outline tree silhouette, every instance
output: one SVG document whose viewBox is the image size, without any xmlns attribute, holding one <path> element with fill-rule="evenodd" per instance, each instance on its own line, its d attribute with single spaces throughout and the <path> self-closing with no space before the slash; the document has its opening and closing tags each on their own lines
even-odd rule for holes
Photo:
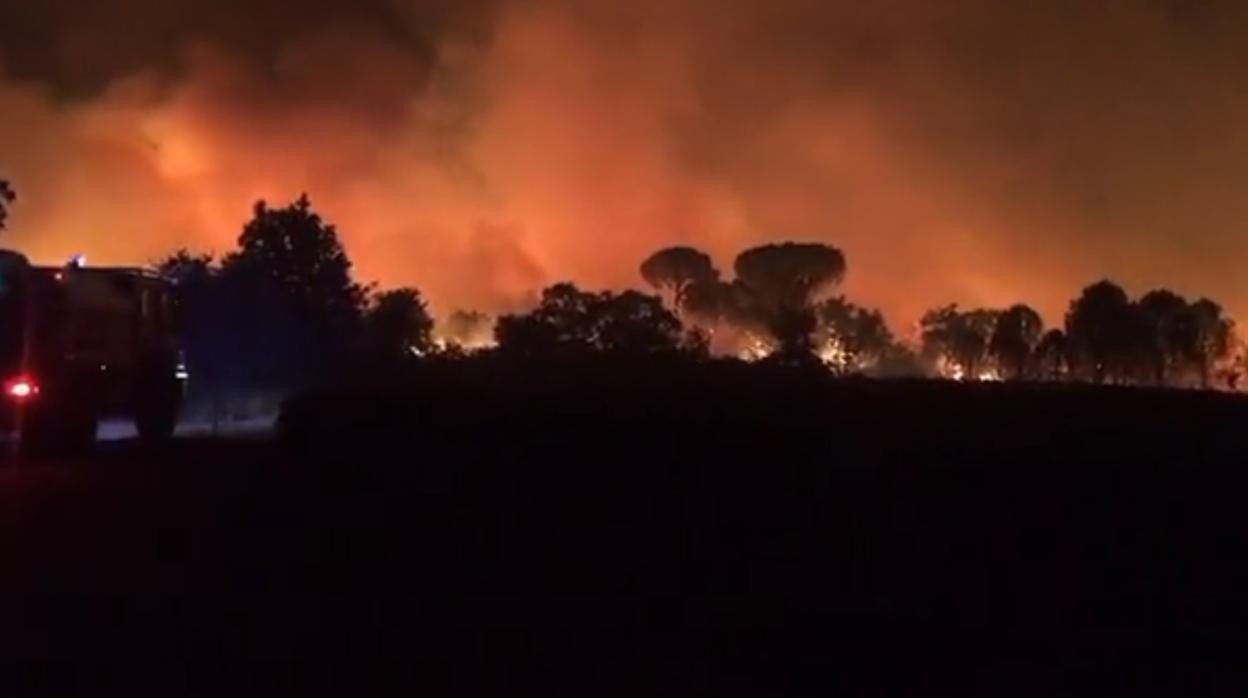
<svg viewBox="0 0 1248 698">
<path fill-rule="evenodd" d="M 204 253 L 195 253 L 183 248 L 154 263 L 153 267 L 157 275 L 169 282 L 174 287 L 176 295 L 182 295 L 189 289 L 200 287 L 214 275 L 213 255 Z"/>
<path fill-rule="evenodd" d="M 714 280 L 698 282 L 689 286 L 686 290 L 682 311 L 692 321 L 709 326 L 724 323 L 732 325 L 741 330 L 768 332 L 766 317 L 755 300 L 752 291 L 739 281 L 727 282 Z"/>
<path fill-rule="evenodd" d="M 495 326 L 495 341 L 501 354 L 511 356 L 530 358 L 556 355 L 585 349 L 574 342 L 562 340 L 556 327 L 531 313 L 526 314 L 510 314 L 501 316 Z"/>
<path fill-rule="evenodd" d="M 370 348 L 378 356 L 394 360 L 414 355 L 424 355 L 432 349 L 433 321 L 428 312 L 427 307 L 418 290 L 411 288 L 400 288 L 386 291 L 375 295 L 365 315 L 365 329 Z"/>
<path fill-rule="evenodd" d="M 923 353 L 930 359 L 942 357 L 956 365 L 964 378 L 976 378 L 980 373 L 981 365 L 986 357 L 989 344 L 999 315 L 998 311 L 980 309 L 960 311 L 956 303 L 926 312 L 920 322 Z"/>
<path fill-rule="evenodd" d="M 1195 349 L 1192 358 L 1197 364 L 1202 388 L 1210 388 L 1212 372 L 1217 363 L 1228 358 L 1233 351 L 1235 342 L 1234 321 L 1224 316 L 1222 307 L 1215 302 L 1206 298 L 1202 298 L 1191 305 L 1190 310 L 1194 318 Z"/>
<path fill-rule="evenodd" d="M 1143 335 L 1147 342 L 1143 349 L 1146 358 L 1151 365 L 1153 381 L 1159 385 L 1167 384 L 1174 369 L 1192 361 L 1198 351 L 1197 344 L 1198 340 L 1196 318 L 1191 306 L 1184 298 L 1173 292 L 1165 289 L 1157 289 L 1146 294 L 1135 304 Z"/>
<path fill-rule="evenodd" d="M 539 305 L 529 316 L 552 329 L 558 344 L 570 347 L 593 347 L 596 343 L 594 316 L 599 300 L 595 294 L 582 291 L 573 284 L 565 282 L 553 285 L 544 290 Z"/>
<path fill-rule="evenodd" d="M 640 269 L 641 276 L 658 291 L 669 293 L 672 300 L 672 307 L 679 309 L 683 304 L 689 288 L 694 284 L 713 282 L 719 280 L 719 274 L 708 255 L 690 247 L 678 246 L 664 249 L 654 253 L 641 264 Z"/>
<path fill-rule="evenodd" d="M 313 210 L 306 194 L 289 206 L 279 209 L 270 208 L 263 200 L 254 205 L 254 218 L 247 223 L 238 240 L 239 251 L 225 259 L 224 266 L 247 266 L 277 284 L 287 297 L 304 307 L 338 320 L 356 319 L 366 302 L 366 290 L 352 280 L 350 262 L 339 240 L 335 226 L 326 223 Z"/>
<path fill-rule="evenodd" d="M 858 370 L 877 364 L 895 341 L 880 311 L 863 308 L 848 301 L 842 295 L 820 302 L 816 308 L 816 314 L 825 342 L 834 343 L 844 368 Z"/>
<path fill-rule="evenodd" d="M 1063 331 L 1055 328 L 1046 332 L 1037 344 L 1033 352 L 1033 362 L 1040 378 L 1053 381 L 1062 379 L 1069 369 L 1067 337 Z"/>
<path fill-rule="evenodd" d="M 10 183 L 6 180 L 0 178 L 0 230 L 4 230 L 7 224 L 8 210 L 9 206 L 16 200 L 16 194 Z"/>
<path fill-rule="evenodd" d="M 812 243 L 784 243 L 760 246 L 743 252 L 735 259 L 734 272 L 748 302 L 748 312 L 762 318 L 780 345 L 780 356 L 796 357 L 809 356 L 812 350 L 811 335 L 817 325 L 813 305 L 819 294 L 842 281 L 847 267 L 841 250 L 828 245 Z"/>
<path fill-rule="evenodd" d="M 1085 288 L 1078 299 L 1072 302 L 1065 321 L 1070 351 L 1071 369 L 1097 383 L 1110 379 L 1122 381 L 1130 376 L 1140 350 L 1140 325 L 1136 312 L 1125 291 L 1111 281 L 1103 280 Z"/>
<path fill-rule="evenodd" d="M 367 291 L 352 280 L 350 262 L 341 245 L 335 229 L 314 212 L 306 194 L 287 207 L 274 210 L 262 201 L 255 205 L 253 219 L 246 224 L 238 240 L 239 249 L 223 260 L 220 274 L 222 286 L 219 293 L 235 307 L 233 332 L 241 344 L 237 349 L 247 384 L 281 388 L 294 387 L 320 377 L 346 357 L 359 334 Z"/>
<path fill-rule="evenodd" d="M 734 304 L 732 284 L 717 280 L 702 280 L 690 284 L 685 288 L 680 310 L 690 318 L 703 324 L 712 326 L 721 322 L 733 314 L 732 308 Z"/>
<path fill-rule="evenodd" d="M 522 356 L 551 356 L 584 353 L 593 351 L 617 354 L 644 355 L 677 351 L 680 345 L 681 325 L 678 319 L 664 307 L 660 299 L 633 291 L 616 294 L 608 292 L 596 294 L 582 291 L 571 283 L 560 283 L 545 289 L 538 307 L 528 314 L 502 316 L 496 327 L 496 337 L 501 353 Z"/>
<path fill-rule="evenodd" d="M 738 281 L 704 280 L 691 285 L 687 288 L 681 310 L 683 318 L 699 332 L 699 337 L 695 343 L 701 342 L 709 353 L 712 349 L 722 353 L 739 354 L 743 341 L 769 336 L 771 332 L 766 322 L 750 299 L 750 292 Z"/>
<path fill-rule="evenodd" d="M 519 356 L 548 356 L 583 352 L 595 347 L 592 313 L 598 301 L 594 294 L 583 292 L 573 284 L 564 282 L 544 289 L 538 306 L 528 314 L 506 315 L 500 318 L 495 329 L 496 340 L 502 353 Z"/>
<path fill-rule="evenodd" d="M 679 345 L 682 326 L 678 319 L 664 307 L 660 299 L 633 291 L 626 291 L 619 294 L 602 293 L 594 310 L 594 322 L 596 329 L 596 343 L 599 349 L 620 354 L 652 354 L 676 351 Z"/>
<path fill-rule="evenodd" d="M 1017 304 L 1002 312 L 996 320 L 988 346 L 989 352 L 997 361 L 1002 373 L 1015 380 L 1020 380 L 1026 376 L 1027 363 L 1040 339 L 1043 331 L 1043 322 L 1039 314 L 1029 306 Z"/>
</svg>

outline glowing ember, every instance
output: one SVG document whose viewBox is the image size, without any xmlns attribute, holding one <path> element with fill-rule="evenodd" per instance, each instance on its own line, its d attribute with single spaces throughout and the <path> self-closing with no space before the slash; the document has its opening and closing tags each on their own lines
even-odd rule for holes
<svg viewBox="0 0 1248 698">
<path fill-rule="evenodd" d="M 758 361 L 766 358 L 775 352 L 775 348 L 770 341 L 756 335 L 748 335 L 744 340 L 742 346 L 736 355 L 740 360 L 750 362 Z"/>
<path fill-rule="evenodd" d="M 432 341 L 434 353 L 442 353 L 450 351 L 456 351 L 471 354 L 489 350 L 497 347 L 497 342 L 492 335 L 483 335 L 464 338 L 450 338 L 435 336 Z"/>
<path fill-rule="evenodd" d="M 944 379 L 962 382 L 999 382 L 1004 379 L 996 368 L 988 368 L 977 371 L 972 377 L 963 366 L 950 358 L 942 356 L 936 360 L 934 368 L 935 375 Z"/>
<path fill-rule="evenodd" d="M 936 359 L 934 367 L 934 372 L 937 377 L 957 381 L 962 381 L 965 376 L 965 371 L 961 365 L 944 356 L 941 356 Z"/>
<path fill-rule="evenodd" d="M 845 370 L 850 368 L 861 369 L 862 365 L 853 365 L 853 357 L 847 352 L 843 343 L 837 337 L 829 337 L 818 350 L 817 354 L 821 361 L 831 368 L 839 370 Z"/>
</svg>

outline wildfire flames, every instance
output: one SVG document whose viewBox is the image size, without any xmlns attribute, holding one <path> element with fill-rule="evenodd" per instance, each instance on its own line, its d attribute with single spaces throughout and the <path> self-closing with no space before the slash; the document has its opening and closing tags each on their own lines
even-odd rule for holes
<svg viewBox="0 0 1248 698">
<path fill-rule="evenodd" d="M 743 361 L 751 362 L 758 361 L 765 359 L 775 352 L 775 345 L 770 339 L 753 334 L 746 334 L 742 341 L 741 346 L 737 353 L 737 358 Z"/>
<path fill-rule="evenodd" d="M 853 357 L 845 350 L 843 342 L 834 337 L 830 337 L 821 344 L 816 353 L 822 362 L 836 370 L 861 369 L 862 366 L 853 366 Z"/>
<path fill-rule="evenodd" d="M 441 336 L 435 336 L 432 341 L 434 348 L 437 352 L 462 351 L 466 353 L 471 354 L 495 348 L 498 343 L 492 338 L 481 338 L 463 342 L 456 338 L 448 338 Z"/>
<path fill-rule="evenodd" d="M 981 368 L 972 375 L 961 365 L 948 357 L 942 356 L 935 361 L 934 370 L 935 375 L 945 379 L 962 382 L 999 382 L 1004 379 L 997 368 Z"/>
<path fill-rule="evenodd" d="M 1131 284 L 1200 284 L 1235 311 L 1246 292 L 1227 238 L 1186 245 L 1194 229 L 1214 237 L 1243 216 L 1242 186 L 1173 186 L 1213 170 L 1227 183 L 1237 182 L 1240 141 L 1224 137 L 1244 121 L 1238 106 L 1205 99 L 1167 100 L 1098 84 L 1099 77 L 1161 66 L 1137 87 L 1169 94 L 1220 83 L 1219 44 L 1211 41 L 1209 60 L 1181 60 L 1160 49 L 1143 57 L 1128 50 L 1071 58 L 1063 52 L 1112 34 L 1123 47 L 1179 47 L 1146 10 L 1107 30 L 1109 11 L 1075 21 L 1015 22 L 1004 4 L 903 1 L 895 12 L 851 2 L 564 2 L 445 3 L 393 23 L 325 15 L 343 11 L 273 12 L 273 0 L 252 23 L 196 22 L 226 3 L 174 0 L 142 4 L 146 21 L 98 12 L 71 24 L 42 2 L 7 20 L 0 84 L 0 172 L 18 191 L 6 243 L 48 262 L 83 250 L 101 264 L 142 264 L 181 246 L 218 251 L 229 248 L 256 198 L 288 203 L 304 191 L 340 232 L 363 280 L 420 287 L 438 313 L 466 307 L 498 312 L 524 308 L 540 288 L 565 278 L 603 289 L 636 285 L 635 261 L 663 245 L 688 242 L 724 260 L 745 247 L 781 237 L 833 241 L 851 259 L 847 292 L 905 325 L 937 298 L 993 307 L 1025 296 L 1052 321 L 1094 268 Z M 967 49 L 1003 49 L 1002 70 L 967 75 Z M 1062 84 L 1064 99 L 1050 99 L 1052 65 L 1089 64 Z M 990 44 L 965 40 L 967 8 L 973 6 Z M 1147 112 L 1121 129 L 1124 105 Z M 1085 37 L 1053 42 L 1048 26 Z M 1067 2 L 1034 10 L 1052 20 Z M 407 29 L 426 40 L 415 45 L 397 37 Z M 52 73 L 73 68 L 76 82 Z"/>
</svg>

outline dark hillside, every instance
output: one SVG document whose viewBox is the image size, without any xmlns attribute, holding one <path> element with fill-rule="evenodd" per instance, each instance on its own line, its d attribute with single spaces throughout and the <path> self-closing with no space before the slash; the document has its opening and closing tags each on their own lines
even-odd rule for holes
<svg viewBox="0 0 1248 698">
<path fill-rule="evenodd" d="M 343 516 L 382 527 L 387 553 L 378 555 L 371 537 L 349 553 L 352 573 L 392 588 L 491 600 L 469 606 L 504 665 L 542 682 L 565 670 L 600 692 L 686 694 L 695 690 L 792 693 L 814 686 L 893 694 L 995 688 L 1028 695 L 1111 688 L 1161 692 L 1199 680 L 1220 681 L 1235 663 L 1219 652 L 1237 632 L 1248 527 L 1241 512 L 1248 400 L 1211 393 L 1063 386 L 847 381 L 793 369 L 720 364 L 638 368 L 602 362 L 550 366 L 483 363 L 445 367 L 394 379 L 388 389 L 307 395 L 288 404 L 282 432 L 301 462 L 352 492 L 341 500 Z M 519 637 L 493 634 L 496 621 L 514 625 Z"/>
</svg>

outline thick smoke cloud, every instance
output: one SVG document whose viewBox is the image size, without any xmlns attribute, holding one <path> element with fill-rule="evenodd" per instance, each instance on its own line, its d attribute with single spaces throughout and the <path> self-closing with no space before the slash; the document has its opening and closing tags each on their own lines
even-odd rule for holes
<svg viewBox="0 0 1248 698">
<path fill-rule="evenodd" d="M 466 305 L 492 311 L 519 305 L 546 282 L 569 277 L 591 286 L 637 285 L 636 264 L 653 249 L 676 241 L 704 247 L 726 268 L 737 249 L 775 238 L 832 241 L 848 253 L 850 294 L 882 307 L 903 332 L 926 306 L 949 301 L 994 305 L 1029 299 L 1055 320 L 1082 283 L 1110 274 L 1137 291 L 1160 284 L 1224 299 L 1233 311 L 1248 310 L 1248 280 L 1237 274 L 1248 179 L 1248 48 L 1235 38 L 1248 13 L 1230 2 L 1017 3 L 907 0 L 716 0 L 417 2 L 131 0 L 91 3 L 63 0 L 6 6 L 0 32 L 0 170 L 20 191 L 8 244 L 53 261 L 83 250 L 96 262 L 145 262 L 176 246 L 226 249 L 258 197 L 282 203 L 305 190 L 342 232 L 364 278 L 422 287 L 442 314 Z"/>
</svg>

